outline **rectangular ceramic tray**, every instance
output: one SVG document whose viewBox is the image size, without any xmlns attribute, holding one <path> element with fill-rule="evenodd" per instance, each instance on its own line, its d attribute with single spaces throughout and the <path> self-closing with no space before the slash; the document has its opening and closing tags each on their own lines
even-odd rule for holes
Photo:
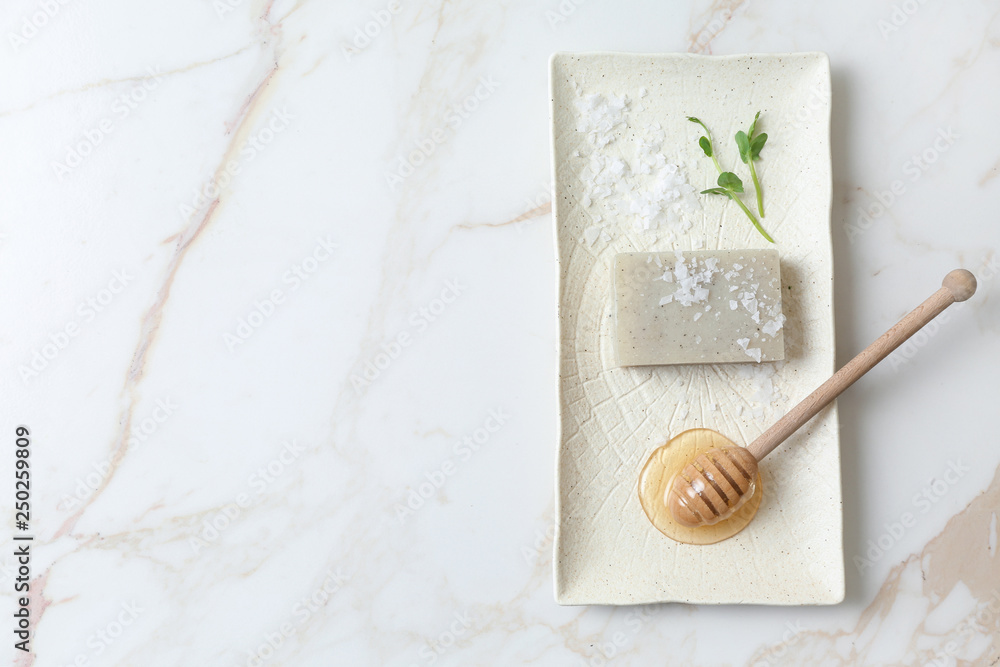
<svg viewBox="0 0 1000 667">
<path fill-rule="evenodd" d="M 697 603 L 830 604 L 844 599 L 844 575 L 838 429 L 835 405 L 825 410 L 761 463 L 764 497 L 756 518 L 739 535 L 712 546 L 692 546 L 674 542 L 657 531 L 646 518 L 637 499 L 637 474 L 652 451 L 683 430 L 706 426 L 745 446 L 834 372 L 832 284 L 829 60 L 823 53 L 714 56 L 588 53 L 554 55 L 551 62 L 554 211 L 558 260 L 560 442 L 558 452 L 554 573 L 556 601 L 561 604 L 629 604 L 673 601 Z M 776 247 L 781 256 L 786 361 L 771 364 L 692 365 L 616 368 L 612 335 L 612 270 L 615 254 L 624 252 Z M 715 185 L 715 167 L 696 144 L 702 131 L 685 117 L 698 115 L 712 131 L 721 166 L 742 176 L 753 200 L 751 184 L 732 137 L 746 127 L 760 110 L 759 129 L 770 135 L 757 167 L 766 206 L 763 224 L 778 243 L 770 247 L 735 205 L 722 197 L 698 195 L 698 191 Z"/>
</svg>

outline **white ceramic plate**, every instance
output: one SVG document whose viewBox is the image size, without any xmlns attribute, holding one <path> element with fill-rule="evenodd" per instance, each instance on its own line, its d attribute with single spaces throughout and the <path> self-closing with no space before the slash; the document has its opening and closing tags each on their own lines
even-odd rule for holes
<svg viewBox="0 0 1000 667">
<path fill-rule="evenodd" d="M 553 55 L 551 66 L 554 203 L 559 271 L 560 365 L 560 442 L 557 465 L 555 596 L 559 604 L 628 604 L 673 601 L 700 603 L 831 604 L 844 599 L 844 572 L 838 430 L 835 406 L 831 406 L 763 461 L 761 471 L 766 494 L 756 519 L 739 535 L 710 547 L 673 543 L 650 524 L 639 505 L 636 488 L 639 471 L 651 452 L 685 429 L 704 426 L 718 431 L 740 444 L 747 444 L 834 371 L 832 286 L 829 62 L 823 53 L 712 56 L 589 53 Z M 722 167 L 740 174 L 751 193 L 743 199 L 753 209 L 750 181 L 732 137 L 762 111 L 759 129 L 770 135 L 757 166 L 766 205 L 764 223 L 781 255 L 786 360 L 777 364 L 616 368 L 613 354 L 611 268 L 617 252 L 769 247 L 732 201 L 696 193 L 715 184 L 716 169 L 696 144 L 701 131 L 685 117 L 698 116 L 711 128 Z"/>
</svg>

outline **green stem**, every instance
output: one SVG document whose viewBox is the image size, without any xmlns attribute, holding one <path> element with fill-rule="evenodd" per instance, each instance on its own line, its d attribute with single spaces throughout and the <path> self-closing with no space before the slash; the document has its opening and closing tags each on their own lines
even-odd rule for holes
<svg viewBox="0 0 1000 667">
<path fill-rule="evenodd" d="M 716 157 L 715 158 L 715 153 L 714 146 L 712 146 L 712 159 L 720 175 L 724 172 L 723 171 Z M 711 137 L 709 136 L 710 146 L 711 144 Z"/>
<path fill-rule="evenodd" d="M 752 157 L 748 162 L 749 168 L 754 186 L 755 188 L 758 211 L 761 218 L 765 217 L 762 199 L 762 193 L 753 162 Z"/>
<path fill-rule="evenodd" d="M 762 227 L 752 213 L 738 197 L 733 193 L 729 191 L 728 195 L 732 200 L 738 204 L 762 236 L 768 241 L 774 244 L 775 242 Z"/>
</svg>

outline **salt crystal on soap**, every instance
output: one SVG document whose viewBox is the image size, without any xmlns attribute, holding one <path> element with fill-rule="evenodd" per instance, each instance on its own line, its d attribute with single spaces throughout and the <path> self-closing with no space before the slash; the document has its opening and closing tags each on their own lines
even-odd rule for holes
<svg viewBox="0 0 1000 667">
<path fill-rule="evenodd" d="M 781 281 L 777 250 L 730 250 L 680 251 L 653 253 L 624 253 L 616 256 L 614 271 L 615 310 L 615 347 L 619 364 L 623 366 L 702 363 L 753 362 L 776 361 L 784 358 L 783 331 L 785 317 L 781 310 Z M 744 275 L 738 272 L 752 262 L 757 275 Z M 703 313 L 712 310 L 713 317 L 702 317 Z M 662 273 L 651 266 L 663 266 Z"/>
<path fill-rule="evenodd" d="M 766 323 L 765 323 L 761 329 L 764 333 L 773 337 L 783 326 L 785 319 L 785 315 L 779 315 L 776 319 L 770 320 Z"/>
</svg>

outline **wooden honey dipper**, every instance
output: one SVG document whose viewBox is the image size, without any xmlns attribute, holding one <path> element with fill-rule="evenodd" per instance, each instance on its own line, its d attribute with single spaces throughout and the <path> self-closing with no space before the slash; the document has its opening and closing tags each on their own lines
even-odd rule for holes
<svg viewBox="0 0 1000 667">
<path fill-rule="evenodd" d="M 976 278 L 969 271 L 958 269 L 947 274 L 938 290 L 844 366 L 747 447 L 734 446 L 712 449 L 697 456 L 678 473 L 672 481 L 666 499 L 671 516 L 680 524 L 690 528 L 715 524 L 733 515 L 752 495 L 759 462 L 806 422 L 898 347 L 953 303 L 967 300 L 976 292 Z"/>
</svg>

